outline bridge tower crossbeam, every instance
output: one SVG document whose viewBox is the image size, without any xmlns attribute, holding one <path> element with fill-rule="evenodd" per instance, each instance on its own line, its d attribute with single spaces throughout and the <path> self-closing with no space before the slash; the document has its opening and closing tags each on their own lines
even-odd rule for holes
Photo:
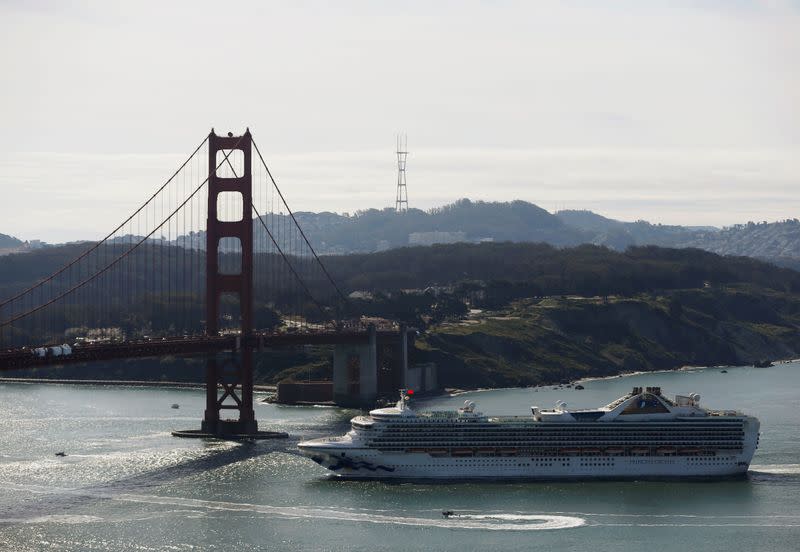
<svg viewBox="0 0 800 552">
<path fill-rule="evenodd" d="M 238 294 L 241 315 L 239 328 L 242 344 L 247 341 L 253 330 L 253 228 L 252 209 L 251 138 L 249 129 L 241 136 L 217 136 L 213 130 L 209 134 L 208 159 L 208 196 L 206 246 L 206 331 L 209 336 L 218 335 L 220 299 L 224 293 Z M 219 435 L 233 434 L 237 435 L 254 434 L 258 432 L 253 406 L 253 350 L 245 344 L 221 364 L 215 356 L 208 357 L 206 379 L 206 406 L 202 429 L 204 433 Z M 220 243 L 225 237 L 239 240 L 241 255 L 241 266 L 238 274 L 222 274 L 218 265 Z M 242 213 L 238 220 L 221 220 L 218 211 L 220 193 L 239 193 L 242 199 L 233 203 L 242 205 Z M 244 160 L 241 174 L 230 177 L 221 177 L 218 158 L 227 154 L 231 158 Z M 220 417 L 223 410 L 238 410 L 238 420 L 227 420 Z"/>
<path fill-rule="evenodd" d="M 240 307 L 239 339 L 237 349 L 223 355 L 211 354 L 207 357 L 206 376 L 206 407 L 200 431 L 174 431 L 175 436 L 237 438 L 259 438 L 286 437 L 285 433 L 259 431 L 253 407 L 253 243 L 252 138 L 248 129 L 242 136 L 219 136 L 212 130 L 208 139 L 208 195 L 206 237 L 206 335 L 210 337 L 219 335 L 219 310 L 221 297 L 225 294 L 238 295 Z M 238 273 L 221 273 L 219 265 L 220 242 L 227 238 L 238 239 L 241 253 L 241 265 Z M 232 204 L 242 207 L 241 217 L 231 217 L 239 220 L 221 220 L 218 210 L 222 193 L 237 193 L 242 197 Z M 229 159 L 243 160 L 241 173 L 237 172 Z M 234 420 L 222 417 L 223 411 L 236 411 L 239 415 Z M 231 169 L 220 170 L 226 162 Z"/>
</svg>

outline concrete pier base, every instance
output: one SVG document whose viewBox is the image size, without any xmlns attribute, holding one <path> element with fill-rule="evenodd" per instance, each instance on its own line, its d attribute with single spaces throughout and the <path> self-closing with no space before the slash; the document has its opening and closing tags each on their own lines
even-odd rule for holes
<svg viewBox="0 0 800 552">
<path fill-rule="evenodd" d="M 334 349 L 333 368 L 333 400 L 335 404 L 346 407 L 363 408 L 371 407 L 376 401 L 378 392 L 377 351 L 377 342 L 375 326 L 370 326 L 369 331 L 368 342 L 361 344 L 344 344 L 336 345 Z"/>
<path fill-rule="evenodd" d="M 234 432 L 226 433 L 212 433 L 206 432 L 202 430 L 177 430 L 172 432 L 172 436 L 183 438 L 217 439 L 222 440 L 258 440 L 271 439 L 288 438 L 288 433 L 282 432 L 262 431 L 258 431 L 247 433 L 238 433 Z"/>
</svg>

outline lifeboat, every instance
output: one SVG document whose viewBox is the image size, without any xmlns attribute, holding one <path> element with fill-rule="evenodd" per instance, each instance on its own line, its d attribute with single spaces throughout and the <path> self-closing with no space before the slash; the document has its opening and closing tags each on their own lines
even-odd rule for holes
<svg viewBox="0 0 800 552">
<path fill-rule="evenodd" d="M 602 451 L 598 448 L 585 448 L 581 451 L 585 454 L 598 454 Z"/>
<path fill-rule="evenodd" d="M 702 451 L 698 448 L 684 448 L 686 449 L 681 449 L 680 452 L 682 454 L 698 454 Z"/>
<path fill-rule="evenodd" d="M 424 453 L 428 452 L 427 449 L 423 448 L 410 448 L 405 451 L 408 453 Z"/>
<path fill-rule="evenodd" d="M 476 453 L 479 455 L 490 455 L 495 453 L 496 449 L 493 447 L 480 447 L 476 449 Z"/>
<path fill-rule="evenodd" d="M 616 455 L 624 453 L 624 449 L 622 448 L 617 447 L 613 447 L 605 449 L 606 454 Z"/>
<path fill-rule="evenodd" d="M 507 456 L 513 456 L 517 454 L 517 450 L 516 448 L 504 447 L 506 448 L 501 448 L 497 449 L 497 452 L 502 455 Z"/>
<path fill-rule="evenodd" d="M 428 450 L 428 453 L 432 456 L 443 456 L 447 455 L 448 451 L 447 449 L 443 448 L 433 448 Z"/>
<path fill-rule="evenodd" d="M 453 448 L 451 451 L 452 456 L 473 456 L 474 452 L 475 451 L 471 448 Z"/>
<path fill-rule="evenodd" d="M 673 454 L 677 452 L 677 449 L 674 447 L 660 447 L 655 450 L 659 454 Z"/>
<path fill-rule="evenodd" d="M 559 451 L 562 454 L 576 454 L 580 452 L 580 449 L 576 448 L 564 448 Z"/>
<path fill-rule="evenodd" d="M 636 447 L 631 449 L 631 453 L 634 454 L 646 454 L 650 453 L 648 448 L 640 447 Z"/>
</svg>

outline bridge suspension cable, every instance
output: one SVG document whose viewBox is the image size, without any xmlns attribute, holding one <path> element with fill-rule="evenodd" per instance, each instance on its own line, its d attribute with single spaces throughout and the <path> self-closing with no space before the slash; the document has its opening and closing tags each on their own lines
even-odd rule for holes
<svg viewBox="0 0 800 552">
<path fill-rule="evenodd" d="M 283 195 L 263 157 L 255 141 L 256 140 L 252 140 L 253 145 L 260 160 L 262 165 L 265 170 L 287 211 L 316 261 L 342 301 L 347 302 L 347 298 L 342 292 L 334 280 L 317 254 L 298 222 L 294 214 L 290 208 Z"/>
<path fill-rule="evenodd" d="M 85 286 L 107 272 L 121 261 L 129 256 L 172 219 L 208 182 L 208 176 L 175 209 L 146 235 L 133 245 L 126 251 L 112 260 L 93 274 L 47 301 L 8 319 L 0 322 L 0 328 L 6 327 L 39 311 L 57 302 Z M 224 159 L 216 166 L 217 170 L 227 161 L 233 150 L 224 153 Z M 166 183 L 144 204 L 146 205 L 151 201 L 165 188 Z M 67 268 L 86 256 L 86 252 L 67 266 Z M 66 269 L 62 269 L 57 273 L 46 280 L 52 280 L 57 274 L 62 273 Z M 175 174 L 186 166 L 187 160 Z M 189 160 L 201 149 L 197 148 Z M 144 205 L 135 212 L 138 213 L 143 209 Z M 168 184 L 175 176 L 174 174 L 167 182 Z M 130 221 L 133 217 L 129 217 L 126 222 Z M 122 228 L 125 223 L 117 228 Z M 98 245 L 91 250 L 97 249 Z M 35 286 L 30 289 L 35 289 Z"/>
<path fill-rule="evenodd" d="M 154 193 L 110 233 L 86 249 L 77 251 L 70 262 L 59 262 L 54 272 L 41 278 L 35 272 L 76 247 L 68 243 L 40 254 L 15 255 L 3 261 L 15 278 L 0 279 L 0 289 L 14 289 L 15 282 L 39 280 L 0 302 L 0 347 L 66 343 L 65 339 L 127 341 L 153 335 L 163 337 L 206 335 L 210 326 L 203 307 L 208 287 L 205 268 L 209 262 L 207 248 L 209 215 L 208 188 L 211 173 L 220 178 L 238 177 L 237 170 L 242 158 L 241 139 L 252 139 L 248 132 L 212 159 L 208 136 Z M 252 264 L 254 329 L 271 331 L 324 330 L 322 323 L 336 320 L 339 307 L 348 301 L 328 270 L 286 200 L 256 143 L 251 141 L 259 158 L 250 158 L 249 173 L 253 179 L 251 209 L 245 214 L 241 209 L 242 194 L 226 191 L 218 194 L 215 204 L 219 222 L 227 223 L 255 216 L 259 224 L 253 224 Z M 220 277 L 235 276 L 244 261 L 241 240 L 221 236 L 215 255 Z M 220 296 L 221 329 L 226 331 L 238 321 L 235 302 L 224 294 Z M 200 151 L 208 145 L 209 157 Z"/>
<path fill-rule="evenodd" d="M 299 284 L 303 289 L 305 293 L 317 307 L 323 317 L 332 320 L 321 304 L 314 296 L 295 268 L 287 255 L 283 250 L 263 219 L 254 201 L 252 207 L 253 212 L 283 260 L 290 271 Z M 227 164 L 235 178 L 239 176 L 230 160 L 226 157 Z M 294 222 L 301 234 L 303 232 L 295 219 Z M 317 259 L 324 271 L 324 267 L 317 256 Z M 252 145 L 258 149 L 251 137 Z M 280 193 L 276 184 L 275 189 Z M 312 252 L 313 248 L 308 244 Z"/>
<path fill-rule="evenodd" d="M 209 137 L 206 137 L 172 175 L 137 209 L 126 219 L 102 239 L 94 244 L 77 257 L 63 267 L 42 280 L 5 300 L 0 301 L 0 308 L 1 308 L 48 283 L 75 265 L 83 259 L 99 248 L 130 222 L 150 204 L 181 172 L 207 142 Z"/>
</svg>

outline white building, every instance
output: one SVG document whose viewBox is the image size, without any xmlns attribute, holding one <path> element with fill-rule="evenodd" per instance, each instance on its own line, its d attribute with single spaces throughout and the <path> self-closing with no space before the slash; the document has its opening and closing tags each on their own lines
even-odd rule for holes
<svg viewBox="0 0 800 552">
<path fill-rule="evenodd" d="M 462 231 L 455 232 L 435 231 L 430 232 L 416 232 L 409 234 L 409 245 L 420 245 L 427 246 L 435 244 L 445 244 L 463 242 L 467 241 L 466 233 Z"/>
</svg>

